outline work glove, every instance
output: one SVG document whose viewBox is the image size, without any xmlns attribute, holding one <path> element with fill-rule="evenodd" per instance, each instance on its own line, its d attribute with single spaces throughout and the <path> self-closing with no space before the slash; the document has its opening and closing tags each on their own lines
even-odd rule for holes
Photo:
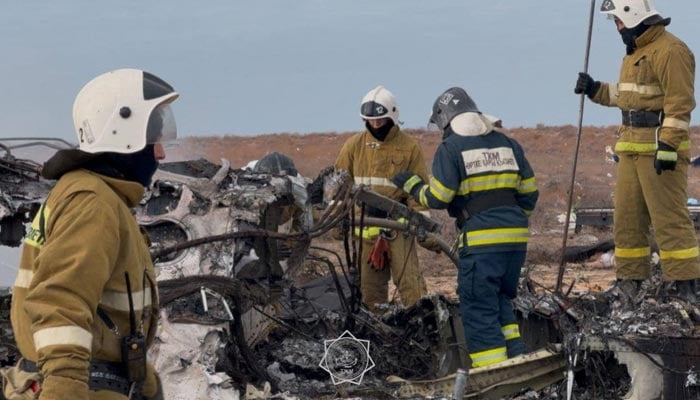
<svg viewBox="0 0 700 400">
<path fill-rule="evenodd" d="M 658 142 L 657 150 L 655 154 L 654 165 L 657 175 L 661 175 L 663 170 L 675 170 L 678 158 L 676 150 L 667 144 L 662 142 Z"/>
<path fill-rule="evenodd" d="M 391 253 L 388 241 L 381 233 L 377 238 L 370 252 L 368 262 L 372 269 L 379 271 L 383 271 L 389 264 L 391 260 Z"/>
<path fill-rule="evenodd" d="M 601 86 L 601 82 L 595 80 L 588 74 L 584 72 L 580 72 L 574 91 L 577 94 L 586 94 L 591 99 L 597 92 Z"/>
<path fill-rule="evenodd" d="M 403 171 L 398 173 L 393 177 L 391 181 L 399 188 L 403 189 L 407 193 L 414 197 L 423 184 L 423 180 L 417 175 L 412 172 L 408 171 Z"/>
<path fill-rule="evenodd" d="M 443 251 L 438 240 L 434 237 L 426 235 L 426 236 L 422 238 L 418 237 L 417 241 L 420 246 L 428 250 L 439 254 Z"/>
</svg>

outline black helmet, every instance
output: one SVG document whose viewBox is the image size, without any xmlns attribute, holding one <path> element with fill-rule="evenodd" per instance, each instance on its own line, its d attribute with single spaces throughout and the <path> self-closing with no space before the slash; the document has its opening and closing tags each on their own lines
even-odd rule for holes
<svg viewBox="0 0 700 400">
<path fill-rule="evenodd" d="M 429 122 L 431 124 L 435 124 L 440 130 L 444 130 L 449 125 L 451 120 L 458 115 L 468 112 L 480 113 L 475 103 L 463 88 L 457 87 L 452 87 L 441 94 L 434 103 L 431 116 Z"/>
<path fill-rule="evenodd" d="M 258 161 L 253 169 L 253 172 L 277 175 L 281 175 L 283 172 L 291 176 L 296 176 L 298 173 L 293 160 L 287 155 L 277 152 L 273 152 L 267 154 Z"/>
</svg>

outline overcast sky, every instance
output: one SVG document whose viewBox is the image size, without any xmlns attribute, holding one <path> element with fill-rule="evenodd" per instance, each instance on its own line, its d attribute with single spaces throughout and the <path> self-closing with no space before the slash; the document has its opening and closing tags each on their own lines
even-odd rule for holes
<svg viewBox="0 0 700 400">
<path fill-rule="evenodd" d="M 502 116 L 507 126 L 577 124 L 578 98 L 571 93 L 577 73 L 583 67 L 589 0 L 430 0 L 210 0 L 199 2 L 181 0 L 108 2 L 89 0 L 53 1 L 24 0 L 3 3 L 0 15 L 0 74 L 3 78 L 0 94 L 2 136 L 57 136 L 74 141 L 70 109 L 75 95 L 85 82 L 103 72 L 122 67 L 144 68 L 172 83 L 182 96 L 174 106 L 181 135 L 237 134 L 242 135 L 279 132 L 347 131 L 360 128 L 359 103 L 365 93 L 379 83 L 396 93 L 405 127 L 423 127 L 434 99 L 447 87 L 460 84 L 472 94 L 482 111 Z M 597 12 L 590 69 L 596 79 L 615 80 L 624 48 L 613 24 Z M 663 14 L 674 18 L 670 29 L 696 50 L 700 45 L 700 3 L 696 0 L 656 1 Z M 612 125 L 620 119 L 617 111 L 587 106 L 585 124 Z"/>
<path fill-rule="evenodd" d="M 582 70 L 590 0 L 250 0 L 164 1 L 24 0 L 3 2 L 0 11 L 0 122 L 1 136 L 54 136 L 74 141 L 71 113 L 73 99 L 84 83 L 104 72 L 124 66 L 145 69 L 172 83 L 182 96 L 174 105 L 180 135 L 253 134 L 284 132 L 302 133 L 361 129 L 358 104 L 366 92 L 381 83 L 397 95 L 403 121 L 408 128 L 424 126 L 434 99 L 448 86 L 464 86 L 484 112 L 500 116 L 508 127 L 577 124 L 579 98 L 572 93 L 577 71 Z M 616 81 L 624 48 L 613 24 L 596 12 L 590 72 L 596 79 Z M 682 38 L 696 52 L 700 46 L 700 3 L 696 0 L 656 1 L 661 14 L 674 18 L 669 30 Z M 620 121 L 617 111 L 587 104 L 584 122 L 589 125 L 611 125 Z M 15 256 L 0 257 L 0 284 L 4 269 L 14 267 Z"/>
</svg>

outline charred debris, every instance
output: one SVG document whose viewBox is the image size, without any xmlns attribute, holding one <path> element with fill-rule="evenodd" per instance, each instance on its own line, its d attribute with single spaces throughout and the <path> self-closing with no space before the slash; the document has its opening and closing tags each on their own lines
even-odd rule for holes
<svg viewBox="0 0 700 400">
<path fill-rule="evenodd" d="M 307 398 L 452 398 L 455 389 L 455 371 L 469 365 L 457 303 L 435 294 L 408 309 L 388 303 L 382 315 L 373 315 L 360 305 L 356 264 L 358 251 L 348 235 L 351 228 L 368 222 L 353 216 L 353 205 L 369 204 L 404 214 L 394 203 L 352 185 L 347 176 L 326 169 L 314 180 L 298 176 L 260 174 L 233 168 L 224 159 L 220 165 L 200 160 L 163 164 L 135 214 L 152 239 L 152 254 L 157 266 L 162 312 L 158 337 L 149 355 L 172 399 Z M 599 293 L 551 293 L 523 274 L 520 295 L 515 301 L 522 333 L 532 353 L 491 366 L 468 370 L 463 398 L 506 399 L 700 399 L 700 313 L 698 306 L 666 294 L 659 276 L 647 284 L 634 299 L 614 287 Z M 0 143 L 0 244 L 19 247 L 27 224 L 53 184 L 38 177 L 39 163 L 13 157 L 14 146 Z M 361 384 L 345 383 L 337 385 L 321 364 L 326 349 L 323 341 L 340 337 L 345 331 L 367 342 L 374 366 L 362 374 Z M 12 288 L 0 292 L 0 359 L 5 366 L 18 360 L 8 315 Z M 435 221 L 408 214 L 408 224 L 389 226 L 420 235 L 437 235 L 440 227 Z M 321 239 L 339 228 L 345 239 L 332 245 Z M 323 186 L 323 201 L 313 206 L 308 195 Z M 344 355 L 349 366 L 357 362 L 357 355 Z"/>
</svg>

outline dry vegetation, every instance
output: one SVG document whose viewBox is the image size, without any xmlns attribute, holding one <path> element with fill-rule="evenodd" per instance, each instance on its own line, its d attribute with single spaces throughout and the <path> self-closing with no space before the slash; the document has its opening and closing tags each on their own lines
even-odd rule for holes
<svg viewBox="0 0 700 400">
<path fill-rule="evenodd" d="M 573 126 L 547 127 L 539 126 L 535 128 L 516 128 L 503 130 L 522 144 L 535 172 L 541 195 L 539 203 L 531 219 L 532 236 L 529 248 L 528 265 L 534 268 L 533 276 L 549 287 L 556 272 L 563 237 L 563 224 L 557 221 L 557 216 L 565 212 L 577 138 L 577 128 Z M 205 158 L 218 164 L 223 157 L 230 160 L 232 167 L 241 167 L 273 150 L 291 155 L 303 175 L 314 178 L 324 166 L 332 165 L 342 145 L 353 133 L 328 133 L 302 134 L 283 133 L 251 137 L 231 136 L 207 137 L 188 137 L 168 154 L 169 160 Z M 615 177 L 615 165 L 606 153 L 606 146 L 614 146 L 616 127 L 585 127 L 581 139 L 574 193 L 574 206 L 611 206 Z M 456 281 L 456 271 L 446 257 L 435 257 L 424 249 L 419 249 L 423 269 L 432 289 L 454 296 Z M 612 271 L 600 268 L 596 263 L 568 266 L 566 278 L 568 282 L 578 277 L 577 289 L 604 288 L 613 277 Z M 441 139 L 438 134 L 421 130 L 406 130 L 421 144 L 429 169 L 432 162 L 433 154 Z M 611 237 L 608 229 L 584 228 L 581 234 L 569 236 L 568 245 L 589 244 L 593 241 Z M 692 168 L 689 175 L 688 196 L 700 198 L 700 170 Z M 447 239 L 454 237 L 451 220 L 444 212 L 432 214 L 443 223 L 443 236 Z M 700 127 L 693 127 L 691 134 L 694 143 L 699 143 Z"/>
</svg>

